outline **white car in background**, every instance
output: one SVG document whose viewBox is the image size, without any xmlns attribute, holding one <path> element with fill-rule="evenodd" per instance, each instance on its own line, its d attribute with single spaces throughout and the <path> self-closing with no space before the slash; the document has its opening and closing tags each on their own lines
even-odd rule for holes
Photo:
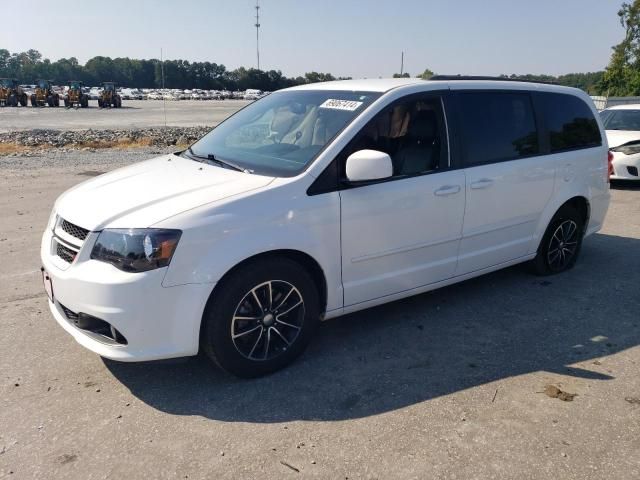
<svg viewBox="0 0 640 480">
<path fill-rule="evenodd" d="M 611 180 L 631 180 L 640 181 L 640 104 L 631 104 L 611 107 L 600 113 L 604 126 L 610 150 L 613 154 L 611 165 Z"/>
<path fill-rule="evenodd" d="M 97 100 L 100 95 L 101 91 L 102 93 L 102 88 L 100 87 L 91 87 L 88 94 L 90 99 L 93 100 Z"/>
</svg>

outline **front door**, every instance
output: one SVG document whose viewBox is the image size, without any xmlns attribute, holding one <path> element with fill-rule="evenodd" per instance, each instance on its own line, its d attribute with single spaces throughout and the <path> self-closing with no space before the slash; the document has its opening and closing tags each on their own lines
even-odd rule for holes
<svg viewBox="0 0 640 480">
<path fill-rule="evenodd" d="M 465 176 L 463 170 L 449 170 L 448 142 L 442 99 L 435 94 L 396 102 L 381 112 L 356 136 L 347 149 L 347 153 L 367 148 L 382 151 L 391 155 L 394 166 L 393 177 L 381 182 L 364 185 L 350 185 L 341 190 L 342 271 L 345 307 L 413 289 L 449 278 L 454 275 L 465 207 Z"/>
</svg>

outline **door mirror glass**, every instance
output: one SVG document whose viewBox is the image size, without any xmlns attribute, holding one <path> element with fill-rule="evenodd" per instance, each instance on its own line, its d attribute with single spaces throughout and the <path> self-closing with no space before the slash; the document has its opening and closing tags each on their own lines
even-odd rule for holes
<svg viewBox="0 0 640 480">
<path fill-rule="evenodd" d="M 375 150 L 361 150 L 352 154 L 347 158 L 346 165 L 346 175 L 348 180 L 354 182 L 358 182 L 383 179 L 393 176 L 393 165 L 390 156 L 386 153 Z"/>
</svg>

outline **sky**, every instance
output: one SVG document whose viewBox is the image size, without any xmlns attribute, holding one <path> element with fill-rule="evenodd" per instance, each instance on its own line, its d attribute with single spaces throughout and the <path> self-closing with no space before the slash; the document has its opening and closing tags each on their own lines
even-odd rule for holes
<svg viewBox="0 0 640 480">
<path fill-rule="evenodd" d="M 264 0 L 260 0 L 260 65 L 263 70 L 277 69 L 289 76 L 296 76 L 312 70 L 357 78 L 387 77 L 400 70 L 401 51 L 405 54 L 404 71 L 416 75 L 428 68 L 440 74 L 495 75 L 503 73 L 534 73 L 557 74 L 602 70 L 609 61 L 612 46 L 620 42 L 625 34 L 616 15 L 622 0 Z M 0 0 L 0 6 L 18 5 L 22 18 L 3 23 L 0 32 L 0 47 L 15 53 L 34 48 L 51 60 L 74 56 L 82 63 L 95 56 L 142 58 L 160 58 L 161 47 L 165 58 L 216 62 L 229 68 L 256 67 L 255 0 L 87 0 L 72 3 L 73 7 L 48 0 Z"/>
</svg>

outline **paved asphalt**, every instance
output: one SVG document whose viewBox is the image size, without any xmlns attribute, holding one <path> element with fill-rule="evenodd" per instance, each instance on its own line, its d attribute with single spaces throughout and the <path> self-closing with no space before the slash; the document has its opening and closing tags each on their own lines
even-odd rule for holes
<svg viewBox="0 0 640 480">
<path fill-rule="evenodd" d="M 40 281 L 38 252 L 40 237 L 56 195 L 90 175 L 113 168 L 113 152 L 62 155 L 51 167 L 39 168 L 37 158 L 0 165 L 3 187 L 0 191 L 0 462 L 0 479 L 236 479 L 241 478 L 416 479 L 638 479 L 640 470 L 640 188 L 617 186 L 604 230 L 586 241 L 576 268 L 566 274 L 545 278 L 532 276 L 519 266 L 439 290 L 327 322 L 302 358 L 286 370 L 260 380 L 240 380 L 224 375 L 201 358 L 160 363 L 124 364 L 103 360 L 75 343 L 50 317 Z M 550 384 L 577 395 L 571 403 L 547 396 L 542 392 Z M 116 154 L 120 164 L 144 157 L 143 152 Z"/>
<path fill-rule="evenodd" d="M 139 128 L 164 126 L 166 117 L 166 125 L 184 127 L 205 125 L 214 126 L 225 118 L 250 102 L 242 100 L 204 101 L 187 100 L 183 101 L 161 101 L 157 100 L 137 101 L 123 101 L 123 107 L 119 109 L 98 109 L 97 101 L 91 100 L 89 108 L 67 109 L 63 107 L 54 108 L 10 107 L 0 107 L 0 133 L 18 130 L 41 129 L 71 130 L 98 129 Z"/>
</svg>

